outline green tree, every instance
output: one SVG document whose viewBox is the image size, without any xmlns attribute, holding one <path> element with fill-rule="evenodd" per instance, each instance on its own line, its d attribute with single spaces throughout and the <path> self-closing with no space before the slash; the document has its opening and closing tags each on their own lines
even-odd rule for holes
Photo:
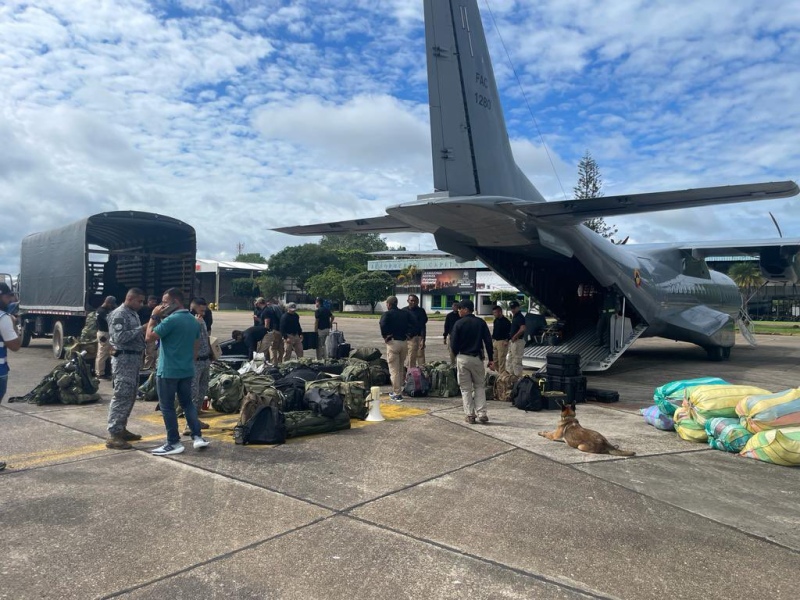
<svg viewBox="0 0 800 600">
<path fill-rule="evenodd" d="M 234 259 L 234 261 L 241 262 L 253 263 L 266 264 L 268 260 L 259 253 L 239 253 Z"/>
<path fill-rule="evenodd" d="M 310 277 L 306 284 L 306 291 L 312 296 L 325 298 L 340 303 L 343 308 L 345 301 L 344 285 L 345 276 L 342 272 L 333 267 L 328 267 L 321 273 Z"/>
<path fill-rule="evenodd" d="M 324 235 L 319 243 L 322 247 L 335 252 L 358 250 L 365 253 L 380 251 L 384 251 L 389 249 L 385 241 L 377 233 L 351 233 L 345 234 Z"/>
<path fill-rule="evenodd" d="M 377 302 L 383 300 L 390 294 L 394 284 L 394 279 L 390 274 L 383 271 L 367 271 L 345 278 L 343 284 L 345 297 L 352 302 L 366 303 L 370 304 L 371 312 L 374 313 Z"/>
<path fill-rule="evenodd" d="M 283 280 L 276 277 L 272 277 L 267 275 L 262 275 L 255 279 L 260 292 L 260 295 L 266 298 L 280 298 L 285 290 Z"/>
<path fill-rule="evenodd" d="M 255 280 L 250 278 L 238 278 L 231 280 L 231 292 L 234 297 L 245 298 L 254 298 L 260 294 L 259 288 Z"/>
<path fill-rule="evenodd" d="M 368 261 L 372 258 L 369 253 L 372 252 L 388 250 L 386 242 L 377 234 L 350 233 L 346 234 L 324 235 L 318 244 L 338 259 L 338 267 L 340 271 L 347 275 L 366 271 Z"/>
<path fill-rule="evenodd" d="M 504 310 L 508 310 L 508 304 L 513 300 L 519 300 L 521 307 L 527 307 L 528 303 L 528 297 L 524 295 L 523 299 L 519 299 L 519 296 L 517 292 L 502 290 L 495 290 L 490 293 L 490 301 L 501 306 Z"/>
<path fill-rule="evenodd" d="M 599 197 L 603 197 L 602 186 L 603 184 L 598 165 L 587 149 L 578 166 L 578 181 L 576 185 L 573 189 L 574 199 L 586 199 Z M 582 224 L 604 237 L 610 239 L 613 243 L 613 237 L 618 231 L 616 226 L 607 224 L 601 216 L 587 220 Z"/>
<path fill-rule="evenodd" d="M 287 247 L 271 256 L 269 260 L 267 275 L 282 280 L 293 279 L 301 290 L 306 291 L 306 285 L 309 278 L 324 271 L 328 266 L 336 266 L 340 263 L 338 257 L 318 244 L 308 243 L 303 245 Z"/>
<path fill-rule="evenodd" d="M 749 302 L 762 285 L 764 281 L 760 271 L 759 264 L 755 261 L 741 262 L 732 264 L 729 268 L 727 274 L 739 288 L 742 296 L 745 311 Z"/>
</svg>

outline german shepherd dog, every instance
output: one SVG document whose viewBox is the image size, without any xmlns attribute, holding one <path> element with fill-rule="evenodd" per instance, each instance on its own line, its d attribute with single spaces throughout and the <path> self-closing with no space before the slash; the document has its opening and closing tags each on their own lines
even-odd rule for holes
<svg viewBox="0 0 800 600">
<path fill-rule="evenodd" d="M 572 447 L 588 453 L 607 454 L 619 456 L 634 456 L 635 452 L 622 450 L 608 442 L 606 438 L 598 432 L 582 427 L 577 420 L 575 410 L 575 403 L 571 405 L 566 405 L 562 408 L 560 420 L 556 429 L 552 432 L 540 431 L 538 435 L 554 441 L 563 441 Z"/>
</svg>

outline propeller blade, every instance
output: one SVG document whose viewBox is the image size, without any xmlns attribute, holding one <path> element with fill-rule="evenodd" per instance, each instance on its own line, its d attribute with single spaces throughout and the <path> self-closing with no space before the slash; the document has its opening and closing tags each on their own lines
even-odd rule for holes
<svg viewBox="0 0 800 600">
<path fill-rule="evenodd" d="M 779 237 L 783 238 L 781 230 L 774 216 L 771 212 L 767 213 L 769 214 L 779 234 Z"/>
</svg>

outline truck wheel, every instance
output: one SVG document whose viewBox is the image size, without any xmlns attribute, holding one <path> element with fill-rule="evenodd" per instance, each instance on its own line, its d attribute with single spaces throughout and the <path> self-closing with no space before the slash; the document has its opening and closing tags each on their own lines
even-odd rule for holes
<svg viewBox="0 0 800 600">
<path fill-rule="evenodd" d="M 21 334 L 21 346 L 26 349 L 30 344 L 32 337 L 32 333 L 30 328 L 26 322 L 23 326 Z"/>
<path fill-rule="evenodd" d="M 64 325 L 62 321 L 56 321 L 53 326 L 52 339 L 52 349 L 54 358 L 59 360 L 63 358 L 64 354 Z"/>
</svg>

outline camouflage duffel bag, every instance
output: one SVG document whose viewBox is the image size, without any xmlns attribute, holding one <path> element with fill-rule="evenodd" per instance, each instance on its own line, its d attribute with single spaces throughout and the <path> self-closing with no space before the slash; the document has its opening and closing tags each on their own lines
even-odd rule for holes
<svg viewBox="0 0 800 600">
<path fill-rule="evenodd" d="M 244 394 L 244 386 L 241 377 L 236 372 L 225 372 L 211 379 L 209 384 L 208 395 L 211 400 L 212 408 L 216 411 L 229 414 L 237 412 L 241 406 Z"/>
<path fill-rule="evenodd" d="M 345 382 L 340 379 L 330 379 L 324 380 L 309 382 L 305 385 L 307 390 L 312 388 L 329 389 L 336 391 L 342 396 L 346 410 L 350 418 L 365 420 L 370 410 L 367 405 L 369 398 L 369 391 L 364 384 L 360 381 Z"/>
<path fill-rule="evenodd" d="M 244 394 L 254 393 L 255 394 L 263 394 L 265 390 L 273 386 L 275 382 L 274 378 L 268 375 L 260 374 L 251 371 L 245 373 L 240 376 L 244 387 Z"/>
<path fill-rule="evenodd" d="M 330 418 L 315 414 L 313 411 L 293 411 L 284 413 L 286 429 L 286 437 L 290 438 L 322 433 L 326 433 L 350 428 L 350 418 L 345 409 L 334 418 Z"/>
</svg>

